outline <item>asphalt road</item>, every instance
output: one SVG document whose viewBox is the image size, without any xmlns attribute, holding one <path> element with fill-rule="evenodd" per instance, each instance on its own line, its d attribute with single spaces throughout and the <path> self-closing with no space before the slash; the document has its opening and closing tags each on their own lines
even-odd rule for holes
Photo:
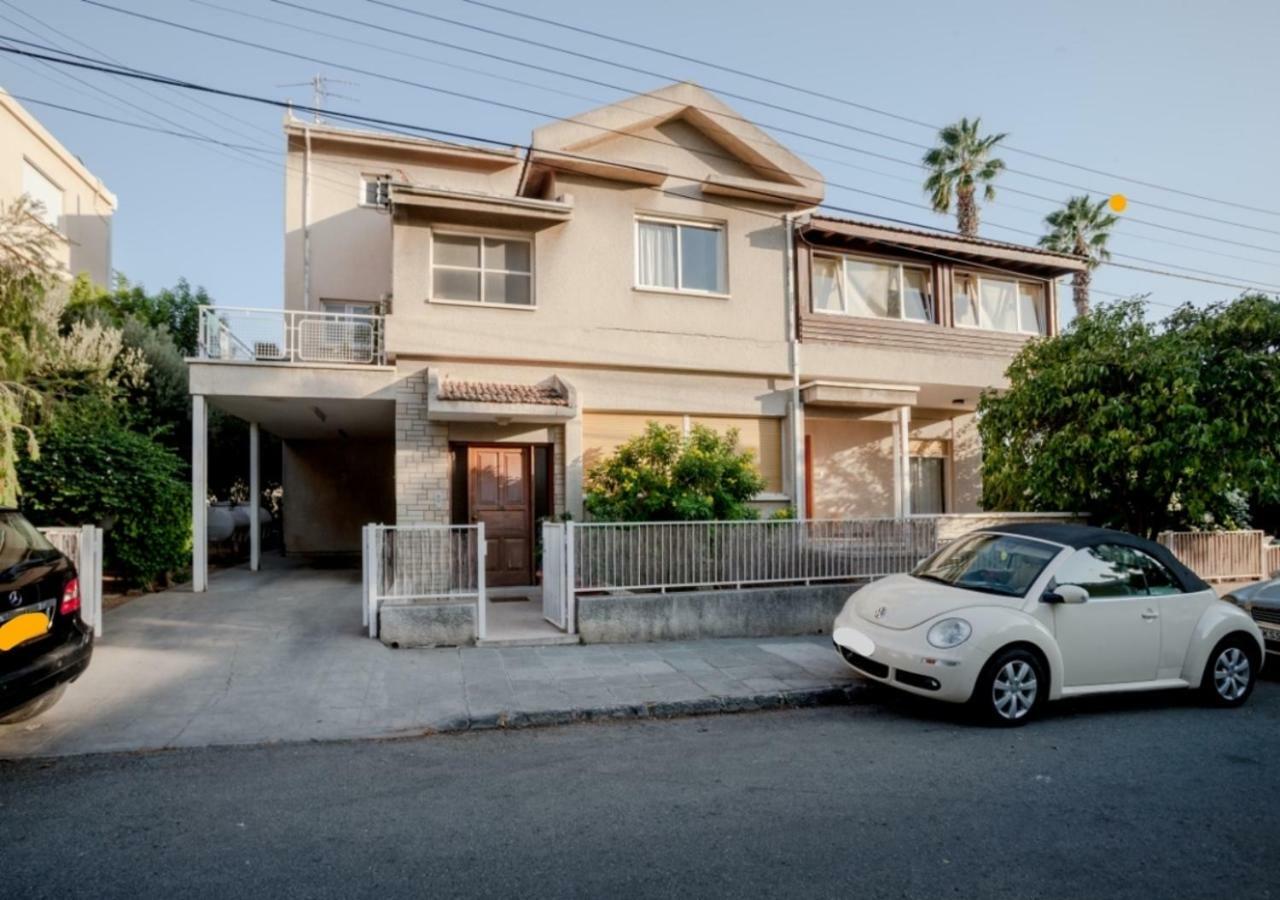
<svg viewBox="0 0 1280 900">
<path fill-rule="evenodd" d="M 886 692 L 876 704 L 856 707 L 413 739 L 87 757 L 0 765 L 0 839 L 3 843 L 2 897 L 41 897 L 675 896 L 1016 897 L 1271 897 L 1280 893 L 1275 874 L 1280 817 L 1280 682 L 1263 682 L 1246 709 L 1226 712 L 1202 708 L 1181 694 L 1076 702 L 1027 728 L 1005 731 L 971 726 L 948 710 Z"/>
</svg>

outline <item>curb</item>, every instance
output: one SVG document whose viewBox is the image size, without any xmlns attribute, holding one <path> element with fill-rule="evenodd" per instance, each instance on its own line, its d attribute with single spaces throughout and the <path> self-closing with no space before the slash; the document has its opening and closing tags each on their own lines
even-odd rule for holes
<svg viewBox="0 0 1280 900">
<path fill-rule="evenodd" d="M 742 695 L 553 710 L 507 711 L 476 716 L 461 716 L 431 728 L 412 732 L 417 735 L 447 734 L 504 729 L 527 729 L 585 723 L 667 719 L 773 710 L 852 705 L 862 702 L 869 686 L 856 682 L 843 685 Z"/>
</svg>

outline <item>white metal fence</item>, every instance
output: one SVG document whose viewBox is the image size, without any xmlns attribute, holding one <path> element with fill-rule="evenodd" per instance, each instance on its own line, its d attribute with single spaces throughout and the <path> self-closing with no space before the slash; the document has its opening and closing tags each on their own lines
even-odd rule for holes
<svg viewBox="0 0 1280 900">
<path fill-rule="evenodd" d="M 372 524 L 363 528 L 363 622 L 373 639 L 379 635 L 379 611 L 385 601 L 475 600 L 476 604 L 477 638 L 486 636 L 485 542 L 484 524 L 475 525 L 417 525 L 395 526 Z"/>
<path fill-rule="evenodd" d="M 81 600 L 81 619 L 92 628 L 95 636 L 102 636 L 103 563 L 103 529 L 90 525 L 76 527 L 52 527 L 40 529 L 47 539 L 75 564 L 80 588 Z"/>
<path fill-rule="evenodd" d="M 937 547 L 937 519 L 925 517 L 901 519 L 629 523 L 567 523 L 567 552 L 572 558 L 572 587 L 574 591 L 637 590 L 800 583 L 870 579 L 909 570 Z"/>
<path fill-rule="evenodd" d="M 384 364 L 383 317 L 371 315 L 283 310 L 201 306 L 200 311 L 198 356 L 207 359 L 245 361 L 365 364 Z"/>
<path fill-rule="evenodd" d="M 1259 580 L 1268 577 L 1280 564 L 1280 556 L 1270 545 L 1270 538 L 1261 530 L 1240 530 L 1236 531 L 1164 532 L 1157 539 L 1185 565 L 1207 581 Z"/>
</svg>

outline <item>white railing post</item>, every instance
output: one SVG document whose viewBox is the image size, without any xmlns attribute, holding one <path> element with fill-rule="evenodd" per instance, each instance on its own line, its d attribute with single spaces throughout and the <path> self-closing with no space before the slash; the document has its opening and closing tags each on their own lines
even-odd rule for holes
<svg viewBox="0 0 1280 900">
<path fill-rule="evenodd" d="M 484 640 L 487 636 L 487 608 L 486 567 L 487 547 L 484 522 L 478 522 L 476 526 L 476 533 L 477 549 L 476 553 L 477 617 L 477 640 Z"/>
<path fill-rule="evenodd" d="M 87 618 L 95 636 L 99 638 L 102 634 L 102 530 L 92 525 L 82 526 L 79 541 L 79 559 L 77 565 L 80 576 L 82 603 L 88 614 Z"/>
<path fill-rule="evenodd" d="M 362 592 L 361 597 L 362 627 L 367 629 L 369 622 L 369 602 L 371 587 L 369 578 L 370 556 L 370 524 L 365 524 L 361 529 Z"/>
<path fill-rule="evenodd" d="M 575 542 L 576 538 L 574 529 L 575 523 L 570 520 L 565 523 L 564 534 L 564 547 L 562 555 L 565 571 L 561 580 L 565 594 L 564 598 L 567 633 L 571 635 L 577 634 L 576 611 L 576 593 Z"/>
<path fill-rule="evenodd" d="M 382 589 L 381 560 L 385 538 L 385 534 L 380 525 L 370 525 L 370 540 L 371 548 L 369 570 L 370 586 L 368 618 L 369 637 L 377 639 L 379 632 L 378 618 Z"/>
</svg>

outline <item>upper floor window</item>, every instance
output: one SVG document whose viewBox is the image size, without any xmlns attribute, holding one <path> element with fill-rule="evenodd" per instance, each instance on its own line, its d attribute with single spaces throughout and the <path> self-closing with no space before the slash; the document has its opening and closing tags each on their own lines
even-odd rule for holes
<svg viewBox="0 0 1280 900">
<path fill-rule="evenodd" d="M 529 239 L 435 232 L 432 244 L 432 299 L 460 302 L 515 306 L 533 306 L 532 273 L 532 243 Z"/>
<path fill-rule="evenodd" d="M 643 218 L 637 220 L 636 283 L 638 287 L 695 293 L 722 294 L 727 292 L 725 230 L 723 225 Z"/>
<path fill-rule="evenodd" d="M 966 273 L 956 273 L 954 284 L 954 318 L 956 326 L 983 328 L 1009 332 L 1048 335 L 1048 311 L 1045 282 L 1027 281 Z"/>
<path fill-rule="evenodd" d="M 41 220 L 51 228 L 58 229 L 63 210 L 63 190 L 38 168 L 24 158 L 22 176 L 22 191 L 43 207 L 40 213 Z"/>
<path fill-rule="evenodd" d="M 814 255 L 813 262 L 812 307 L 815 312 L 839 313 L 848 315 L 932 322 L 937 322 L 931 268 L 886 261 L 876 261 L 846 256 Z"/>
<path fill-rule="evenodd" d="M 375 175 L 367 174 L 361 176 L 360 199 L 360 206 L 384 207 L 389 204 L 390 177 L 385 175 Z"/>
</svg>

